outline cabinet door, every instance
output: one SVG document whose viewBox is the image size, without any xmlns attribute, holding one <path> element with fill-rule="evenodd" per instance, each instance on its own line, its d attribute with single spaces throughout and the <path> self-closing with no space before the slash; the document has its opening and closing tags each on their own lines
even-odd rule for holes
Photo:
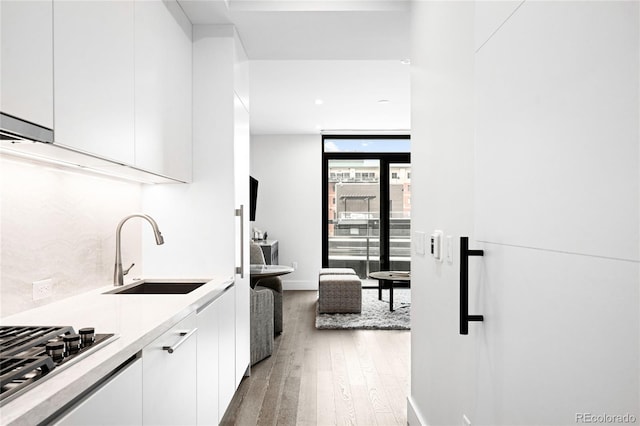
<svg viewBox="0 0 640 426">
<path fill-rule="evenodd" d="M 0 40 L 1 47 L 0 70 L 0 111 L 49 128 L 53 128 L 53 55 L 52 0 L 32 1 L 2 0 L 0 4 Z"/>
<path fill-rule="evenodd" d="M 142 354 L 143 366 L 143 424 L 150 425 L 196 425 L 196 339 L 196 314 L 194 313 L 183 320 L 144 349 Z M 175 348 L 172 353 L 162 348 L 171 347 Z"/>
<path fill-rule="evenodd" d="M 213 425 L 218 424 L 219 420 L 218 405 L 218 391 L 219 337 L 220 299 L 217 299 L 202 309 L 197 314 L 198 337 L 197 342 L 197 421 L 198 425 Z"/>
<path fill-rule="evenodd" d="M 142 424 L 142 361 L 138 359 L 116 374 L 98 389 L 81 402 L 55 424 L 60 425 L 84 425 L 95 424 L 98 420 L 100 425 L 131 425 Z"/>
<path fill-rule="evenodd" d="M 221 420 L 232 399 L 236 389 L 235 372 L 235 294 L 236 286 L 229 288 L 218 300 L 220 310 L 219 327 L 220 327 L 219 342 L 219 422 Z"/>
<path fill-rule="evenodd" d="M 169 1 L 135 1 L 135 138 L 136 166 L 148 170 L 184 181 L 191 181 L 192 112 L 192 26 L 182 10 L 175 0 Z"/>
<path fill-rule="evenodd" d="M 134 5 L 132 1 L 81 1 L 55 0 L 53 9 L 54 17 L 54 32 L 55 142 L 127 164 L 134 164 Z"/>
</svg>

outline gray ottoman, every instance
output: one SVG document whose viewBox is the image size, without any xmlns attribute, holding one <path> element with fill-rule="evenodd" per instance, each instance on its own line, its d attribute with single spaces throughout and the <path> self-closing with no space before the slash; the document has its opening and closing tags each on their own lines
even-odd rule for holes
<svg viewBox="0 0 640 426">
<path fill-rule="evenodd" d="M 252 365 L 271 355 L 273 351 L 274 343 L 274 304 L 273 293 L 267 288 L 259 290 L 255 289 L 250 289 L 250 361 Z"/>
<path fill-rule="evenodd" d="M 362 304 L 361 280 L 355 275 L 351 274 L 326 274 L 319 276 L 319 294 L 318 305 L 319 313 L 360 313 Z"/>
<path fill-rule="evenodd" d="M 356 275 L 356 272 L 351 268 L 321 268 L 319 274 L 319 276 L 326 275 Z"/>
</svg>

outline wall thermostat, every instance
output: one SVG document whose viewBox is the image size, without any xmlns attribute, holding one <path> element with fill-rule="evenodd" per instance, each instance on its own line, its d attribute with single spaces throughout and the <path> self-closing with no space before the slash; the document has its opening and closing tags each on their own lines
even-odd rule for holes
<svg viewBox="0 0 640 426">
<path fill-rule="evenodd" d="M 443 236 L 443 232 L 439 230 L 435 230 L 433 234 L 431 234 L 430 241 L 430 248 L 431 254 L 435 260 L 442 261 L 442 250 Z"/>
</svg>

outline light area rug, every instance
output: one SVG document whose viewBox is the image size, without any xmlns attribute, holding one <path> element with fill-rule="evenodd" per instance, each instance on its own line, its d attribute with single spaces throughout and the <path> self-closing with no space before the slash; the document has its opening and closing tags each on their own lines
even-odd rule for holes
<svg viewBox="0 0 640 426">
<path fill-rule="evenodd" d="M 394 289 L 394 312 L 389 311 L 389 290 L 383 290 L 382 301 L 378 300 L 378 289 L 362 289 L 362 312 L 359 314 L 355 313 L 343 314 L 319 314 L 317 304 L 316 305 L 316 329 L 361 329 L 406 330 L 410 329 L 410 289 Z"/>
</svg>

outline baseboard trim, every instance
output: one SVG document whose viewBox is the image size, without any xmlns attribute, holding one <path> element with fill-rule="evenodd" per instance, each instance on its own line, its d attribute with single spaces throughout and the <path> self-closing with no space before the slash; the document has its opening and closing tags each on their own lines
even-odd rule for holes
<svg viewBox="0 0 640 426">
<path fill-rule="evenodd" d="M 407 424 L 410 426 L 429 426 L 427 422 L 424 419 L 417 407 L 411 396 L 407 397 Z"/>
<path fill-rule="evenodd" d="M 317 281 L 303 280 L 288 280 L 282 279 L 283 290 L 317 290 L 318 286 Z"/>
</svg>

